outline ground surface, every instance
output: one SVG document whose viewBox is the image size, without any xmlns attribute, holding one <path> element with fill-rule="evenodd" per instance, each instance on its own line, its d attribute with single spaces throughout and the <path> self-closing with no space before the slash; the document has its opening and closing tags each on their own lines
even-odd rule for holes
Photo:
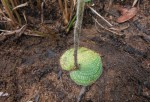
<svg viewBox="0 0 150 102">
<path fill-rule="evenodd" d="M 94 21 L 89 21 L 90 17 L 84 20 L 83 25 L 84 25 L 82 33 L 80 40 L 80 45 L 94 50 L 99 53 L 102 57 L 103 65 L 103 73 L 101 77 L 96 81 L 96 83 L 90 86 L 82 101 L 89 102 L 149 102 L 150 96 L 149 89 L 143 85 L 145 81 L 146 82 L 150 82 L 150 7 L 144 6 L 149 4 L 148 0 L 146 2 L 140 5 L 140 9 L 138 14 L 134 21 L 127 22 L 130 24 L 130 27 L 122 32 L 125 36 L 125 37 L 118 36 L 106 31 L 99 28 L 100 33 L 96 30 L 95 26 Z M 68 34 L 62 36 L 61 32 L 55 36 L 50 35 L 50 37 L 46 38 L 35 37 L 27 36 L 22 36 L 18 39 L 13 41 L 8 39 L 0 44 L 0 91 L 9 93 L 9 97 L 0 97 L 0 102 L 25 102 L 33 100 L 39 99 L 39 102 L 74 102 L 78 96 L 81 88 L 81 86 L 77 86 L 69 77 L 68 72 L 63 72 L 62 79 L 58 79 L 57 75 L 60 69 L 59 60 L 62 53 L 67 49 L 73 47 L 73 33 L 72 31 Z M 51 4 L 50 10 L 54 9 L 55 5 Z M 54 26 L 57 21 L 55 20 L 56 21 L 53 22 Z M 84 16 L 88 15 L 87 11 Z M 53 18 L 54 14 L 49 17 Z M 56 0 L 52 0 L 53 3 Z"/>
</svg>

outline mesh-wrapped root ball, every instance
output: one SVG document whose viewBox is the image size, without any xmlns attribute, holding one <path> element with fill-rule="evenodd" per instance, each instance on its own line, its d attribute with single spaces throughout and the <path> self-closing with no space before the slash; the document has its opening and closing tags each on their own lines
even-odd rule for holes
<svg viewBox="0 0 150 102">
<path fill-rule="evenodd" d="M 61 56 L 60 60 L 60 64 L 63 70 L 71 71 L 70 72 L 70 76 L 71 78 L 76 84 L 86 86 L 93 84 L 100 76 L 102 73 L 102 63 L 101 58 L 99 54 L 89 49 L 82 47 L 81 46 L 78 50 L 78 59 L 79 69 L 72 70 L 74 69 L 74 50 L 73 48 L 68 50 Z"/>
</svg>

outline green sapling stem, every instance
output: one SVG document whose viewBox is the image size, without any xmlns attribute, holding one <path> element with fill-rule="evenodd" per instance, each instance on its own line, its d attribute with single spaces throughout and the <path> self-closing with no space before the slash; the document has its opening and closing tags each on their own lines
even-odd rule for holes
<svg viewBox="0 0 150 102">
<path fill-rule="evenodd" d="M 77 0 L 77 14 L 76 12 L 77 19 L 75 24 L 74 33 L 74 64 L 76 68 L 79 68 L 77 59 L 77 55 L 79 44 L 79 35 L 81 34 L 81 30 L 83 17 L 84 9 L 85 1 L 83 0 Z"/>
</svg>

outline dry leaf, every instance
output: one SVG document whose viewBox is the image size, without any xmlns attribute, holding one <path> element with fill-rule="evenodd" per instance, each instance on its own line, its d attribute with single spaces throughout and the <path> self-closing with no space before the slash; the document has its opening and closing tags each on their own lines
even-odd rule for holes
<svg viewBox="0 0 150 102">
<path fill-rule="evenodd" d="M 135 7 L 130 8 L 132 9 L 123 8 L 119 8 L 119 12 L 120 11 L 122 15 L 116 20 L 118 23 L 122 23 L 129 20 L 134 17 L 137 13 L 137 8 Z"/>
</svg>

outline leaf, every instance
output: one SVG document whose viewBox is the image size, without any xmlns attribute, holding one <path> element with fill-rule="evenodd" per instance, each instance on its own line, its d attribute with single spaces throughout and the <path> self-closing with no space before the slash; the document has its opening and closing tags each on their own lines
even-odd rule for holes
<svg viewBox="0 0 150 102">
<path fill-rule="evenodd" d="M 118 9 L 121 13 L 122 15 L 116 20 L 118 23 L 122 23 L 131 19 L 137 14 L 137 8 L 136 7 L 132 7 L 131 9 L 124 8 L 120 8 Z"/>
<path fill-rule="evenodd" d="M 93 84 L 100 76 L 102 73 L 102 62 L 101 58 L 98 53 L 95 52 L 89 49 L 82 47 L 81 46 L 78 50 L 78 59 L 79 69 L 74 69 L 74 50 L 73 48 L 68 50 L 61 56 L 60 60 L 60 64 L 63 70 L 71 71 L 70 73 L 70 77 L 76 84 L 86 86 Z"/>
</svg>

